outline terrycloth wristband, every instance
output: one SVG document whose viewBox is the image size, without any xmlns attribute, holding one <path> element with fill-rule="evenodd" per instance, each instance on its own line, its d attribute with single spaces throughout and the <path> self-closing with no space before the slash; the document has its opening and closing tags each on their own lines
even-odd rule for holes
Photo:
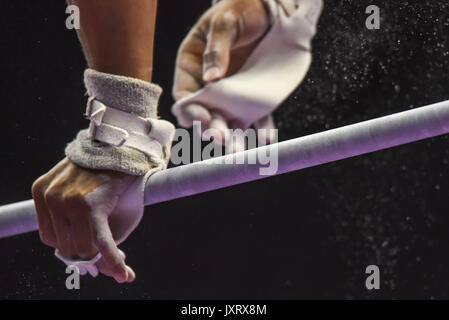
<svg viewBox="0 0 449 320">
<path fill-rule="evenodd" d="M 85 168 L 112 170 L 140 176 L 145 174 L 153 168 L 166 164 L 170 151 L 171 141 L 174 130 L 173 125 L 169 122 L 157 119 L 157 106 L 162 90 L 159 86 L 138 79 L 108 74 L 89 69 L 85 73 L 85 83 L 89 97 L 88 107 L 85 115 L 92 120 L 90 128 L 80 132 L 75 140 L 66 147 L 66 154 L 71 161 Z M 104 134 L 109 125 L 107 118 L 120 118 L 120 112 L 125 119 L 128 113 L 128 123 L 134 118 L 136 124 L 140 119 L 148 125 L 148 133 L 153 140 L 161 145 L 163 154 L 150 154 L 129 146 L 126 141 L 122 144 L 106 142 L 95 135 Z M 142 131 L 137 135 L 130 135 L 122 139 L 130 139 L 142 136 L 142 139 L 149 138 Z M 103 113 L 96 113 L 96 118 L 92 118 L 92 113 L 102 107 L 106 107 Z M 119 130 L 109 130 L 109 134 L 117 134 Z M 115 117 L 110 115 L 115 112 Z"/>
</svg>

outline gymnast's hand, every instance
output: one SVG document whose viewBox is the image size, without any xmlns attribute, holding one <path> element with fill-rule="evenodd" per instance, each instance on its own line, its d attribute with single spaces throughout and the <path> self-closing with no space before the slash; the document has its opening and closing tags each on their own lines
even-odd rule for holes
<svg viewBox="0 0 449 320">
<path fill-rule="evenodd" d="M 132 282 L 135 278 L 135 274 L 131 268 L 125 264 L 125 255 L 115 244 L 108 222 L 108 215 L 113 209 L 119 197 L 135 179 L 135 177 L 122 173 L 110 171 L 88 170 L 74 164 L 66 158 L 47 173 L 34 182 L 32 189 L 38 220 L 40 236 L 43 243 L 59 250 L 66 258 L 73 259 L 91 260 L 99 251 L 103 257 L 95 264 L 101 273 L 114 278 L 118 282 Z M 100 186 L 106 186 L 108 191 L 106 198 L 107 202 L 102 203 L 88 204 L 85 199 L 85 195 Z"/>
<path fill-rule="evenodd" d="M 179 50 L 176 65 L 175 78 L 173 90 L 173 95 L 176 101 L 190 94 L 199 90 L 206 84 L 234 74 L 242 67 L 248 57 L 255 48 L 270 26 L 268 11 L 261 0 L 223 0 L 210 8 L 199 20 L 184 40 Z M 179 124 L 184 127 L 191 127 L 194 121 L 201 121 L 201 130 L 214 129 L 217 134 L 213 136 L 215 142 L 223 143 L 229 128 L 239 128 L 238 122 L 226 121 L 217 111 L 211 112 L 207 105 L 191 104 L 182 109 L 182 115 L 177 117 Z M 273 118 L 269 115 L 253 124 L 256 129 L 274 129 Z"/>
</svg>

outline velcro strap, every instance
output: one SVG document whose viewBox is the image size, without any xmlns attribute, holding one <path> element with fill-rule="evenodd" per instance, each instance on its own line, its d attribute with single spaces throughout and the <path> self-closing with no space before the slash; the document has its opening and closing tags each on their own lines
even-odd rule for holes
<svg viewBox="0 0 449 320">
<path fill-rule="evenodd" d="M 166 155 L 164 148 L 169 148 L 173 139 L 174 129 L 172 124 L 163 120 L 145 118 L 113 108 L 108 107 L 93 97 L 88 100 L 86 115 L 91 121 L 89 129 L 91 139 L 99 141 L 117 147 L 125 146 L 133 148 L 143 152 L 153 159 L 165 159 Z"/>
<path fill-rule="evenodd" d="M 108 107 L 101 102 L 97 100 L 92 96 L 88 101 L 86 115 L 89 118 L 97 125 L 101 123 L 106 123 L 113 126 L 135 132 L 135 133 L 147 136 L 150 132 L 151 128 L 151 119 L 144 118 L 130 113 L 124 112 L 120 110 Z"/>
</svg>

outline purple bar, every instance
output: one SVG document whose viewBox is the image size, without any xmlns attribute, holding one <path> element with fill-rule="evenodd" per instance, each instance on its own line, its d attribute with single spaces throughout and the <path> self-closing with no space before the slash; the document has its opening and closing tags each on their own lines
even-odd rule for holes
<svg viewBox="0 0 449 320">
<path fill-rule="evenodd" d="M 416 141 L 449 133 L 449 101 L 435 104 L 319 133 L 231 155 L 190 164 L 166 170 L 155 174 L 150 178 L 146 187 L 145 204 L 148 205 L 205 192 L 285 173 L 315 166 L 372 152 Z M 0 238 L 37 230 L 38 227 L 32 200 L 0 206 Z M 267 175 L 262 175 L 260 170 L 268 166 L 258 162 L 250 164 L 249 159 L 257 159 L 258 154 L 267 154 L 275 155 L 277 151 L 277 166 L 278 170 Z M 244 164 L 213 164 L 218 161 L 235 163 L 236 159 L 244 157 Z"/>
</svg>

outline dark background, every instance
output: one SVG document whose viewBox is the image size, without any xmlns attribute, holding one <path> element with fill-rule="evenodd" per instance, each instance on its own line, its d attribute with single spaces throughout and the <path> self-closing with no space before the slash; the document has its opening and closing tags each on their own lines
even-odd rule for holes
<svg viewBox="0 0 449 320">
<path fill-rule="evenodd" d="M 285 299 L 310 298 L 449 298 L 449 150 L 447 137 L 440 137 L 405 146 L 277 177 L 149 207 L 140 226 L 122 246 L 137 274 L 136 283 L 120 285 L 105 277 L 81 279 L 81 291 L 65 290 L 65 266 L 53 256 L 53 250 L 42 245 L 36 232 L 0 240 L 0 299 L 82 298 L 158 299 L 175 298 L 263 298 Z M 314 63 L 306 81 L 275 114 L 282 140 L 288 139 L 448 99 L 449 29 L 449 6 L 446 0 L 423 1 L 327 0 L 314 43 Z M 1 116 L 0 203 L 4 204 L 30 198 L 30 187 L 33 181 L 62 158 L 64 147 L 87 122 L 82 118 L 85 102 L 82 74 L 85 64 L 75 32 L 65 29 L 65 2 L 61 0 L 43 1 L 2 1 L 0 25 L 2 34 L 0 59 L 2 112 Z M 170 94 L 176 50 L 183 37 L 202 12 L 209 6 L 209 0 L 193 1 L 160 0 L 154 80 L 166 89 L 160 108 L 161 117 L 175 121 L 169 112 L 172 101 Z M 381 268 L 381 290 L 370 292 L 365 289 L 365 267 L 375 263 Z M 371 31 L 365 28 L 365 7 L 371 3 L 381 7 L 381 30 Z"/>
</svg>

